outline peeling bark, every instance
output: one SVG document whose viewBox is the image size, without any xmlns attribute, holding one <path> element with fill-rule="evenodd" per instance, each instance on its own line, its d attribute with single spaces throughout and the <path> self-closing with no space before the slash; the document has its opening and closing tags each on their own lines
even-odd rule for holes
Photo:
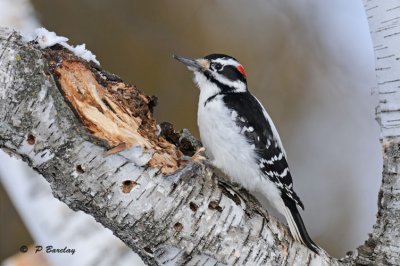
<svg viewBox="0 0 400 266">
<path fill-rule="evenodd" d="M 183 154 L 192 155 L 197 142 L 186 132 L 179 136 L 165 123 L 161 129 L 163 133 L 169 132 L 167 136 L 158 135 L 156 123 L 151 112 L 154 102 L 135 87 L 124 83 L 119 78 L 104 71 L 94 64 L 80 60 L 61 47 L 54 47 L 41 50 L 33 44 L 24 44 L 16 32 L 0 28 L 0 147 L 9 153 L 20 157 L 45 177 L 50 184 L 54 195 L 74 210 L 81 210 L 91 215 L 110 230 L 143 258 L 148 265 L 178 264 L 199 265 L 294 265 L 339 265 L 338 261 L 325 254 L 318 256 L 292 239 L 286 227 L 265 212 L 256 200 L 245 191 L 219 179 L 212 169 L 201 163 L 187 159 Z"/>
<path fill-rule="evenodd" d="M 172 173 L 178 169 L 180 162 L 181 152 L 163 138 L 157 138 L 156 133 L 156 124 L 151 114 L 152 104 L 152 98 L 145 95 L 133 86 L 123 83 L 120 78 L 102 71 L 97 66 L 78 59 L 59 47 L 60 50 L 48 50 L 45 55 L 49 65 L 49 69 L 66 101 L 72 108 L 86 128 L 92 135 L 106 142 L 111 148 L 108 154 L 128 148 L 134 145 L 138 145 L 144 149 L 155 151 L 149 165 L 158 168 L 165 174 Z"/>
</svg>

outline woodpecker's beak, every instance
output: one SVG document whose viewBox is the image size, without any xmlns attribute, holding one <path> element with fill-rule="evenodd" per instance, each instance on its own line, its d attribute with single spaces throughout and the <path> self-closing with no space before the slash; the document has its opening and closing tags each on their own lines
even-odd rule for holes
<svg viewBox="0 0 400 266">
<path fill-rule="evenodd" d="M 192 59 L 179 56 L 175 55 L 173 55 L 173 58 L 179 61 L 187 66 L 189 70 L 194 71 L 198 70 L 203 71 L 204 71 L 209 68 L 209 64 L 208 60 L 204 59 Z"/>
</svg>

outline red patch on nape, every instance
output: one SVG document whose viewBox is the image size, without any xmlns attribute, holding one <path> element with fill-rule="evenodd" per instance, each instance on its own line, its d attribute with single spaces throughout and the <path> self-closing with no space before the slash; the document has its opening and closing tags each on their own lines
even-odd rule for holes
<svg viewBox="0 0 400 266">
<path fill-rule="evenodd" d="M 246 79 L 246 74 L 244 69 L 242 65 L 238 65 L 236 68 Z"/>
</svg>

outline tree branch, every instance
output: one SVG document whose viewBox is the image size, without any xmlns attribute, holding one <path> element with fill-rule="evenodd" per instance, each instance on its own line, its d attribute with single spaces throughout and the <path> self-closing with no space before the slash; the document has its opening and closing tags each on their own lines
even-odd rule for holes
<svg viewBox="0 0 400 266">
<path fill-rule="evenodd" d="M 81 60 L 62 47 L 39 49 L 36 45 L 24 43 L 16 32 L 0 27 L 0 147 L 9 153 L 20 157 L 46 178 L 52 188 L 54 195 L 74 210 L 81 210 L 93 216 L 99 222 L 109 229 L 142 257 L 143 261 L 150 265 L 159 265 L 164 263 L 210 265 L 236 264 L 241 265 L 284 265 L 322 263 L 338 265 L 338 261 L 325 254 L 318 256 L 292 239 L 286 227 L 267 214 L 255 199 L 246 192 L 218 178 L 211 168 L 198 162 L 186 159 L 194 152 L 193 142 L 189 136 L 178 136 L 172 131 L 169 136 L 160 136 L 152 113 L 154 99 L 145 95 L 134 86 L 123 83 L 121 79 L 101 69 L 98 65 Z"/>
</svg>

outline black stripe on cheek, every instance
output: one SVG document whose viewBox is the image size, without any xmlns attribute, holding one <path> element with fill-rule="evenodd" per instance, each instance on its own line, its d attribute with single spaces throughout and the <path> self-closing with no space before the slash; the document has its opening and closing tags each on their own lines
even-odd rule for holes
<svg viewBox="0 0 400 266">
<path fill-rule="evenodd" d="M 221 92 L 225 92 L 223 93 L 234 91 L 235 88 L 224 84 L 215 79 L 212 74 L 208 71 L 205 71 L 204 74 L 208 80 L 217 85 L 217 87 L 221 89 Z"/>
<path fill-rule="evenodd" d="M 220 73 L 229 79 L 229 80 L 234 81 L 239 80 L 245 83 L 246 83 L 246 79 L 240 71 L 233 66 L 229 65 L 227 65 L 220 71 L 218 72 Z"/>
</svg>

